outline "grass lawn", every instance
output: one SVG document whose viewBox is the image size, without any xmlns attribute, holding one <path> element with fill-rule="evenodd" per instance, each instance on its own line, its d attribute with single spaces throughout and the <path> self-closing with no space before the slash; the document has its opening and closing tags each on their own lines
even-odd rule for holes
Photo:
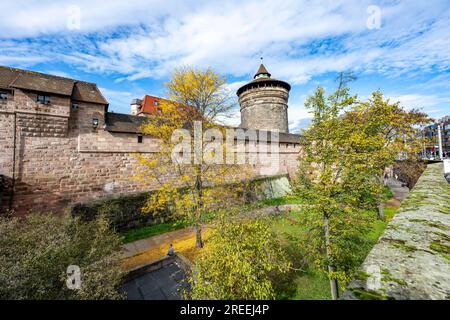
<svg viewBox="0 0 450 320">
<path fill-rule="evenodd" d="M 184 228 L 188 226 L 187 223 L 181 222 L 168 222 L 166 223 L 158 224 L 139 228 L 126 231 L 121 234 L 123 244 L 127 243 L 157 235 L 168 232 Z"/>
<path fill-rule="evenodd" d="M 280 197 L 282 198 L 277 198 L 267 199 L 260 201 L 261 204 L 265 206 L 271 206 L 289 204 L 300 204 L 302 203 L 302 199 L 294 197 Z"/>
<path fill-rule="evenodd" d="M 313 268 L 305 270 L 291 270 L 285 279 L 277 279 L 277 299 L 312 300 L 326 300 L 331 299 L 329 281 L 325 274 Z M 274 219 L 273 226 L 274 231 L 282 236 L 282 244 L 287 250 L 288 254 L 292 254 L 291 259 L 294 261 L 301 257 L 295 257 L 295 249 L 289 251 L 289 247 L 293 245 L 295 241 L 292 236 L 300 237 L 306 230 L 299 220 L 299 213 L 294 211 Z M 373 228 L 366 236 L 370 243 L 375 244 L 392 218 L 398 208 L 394 207 L 385 207 L 386 221 L 376 220 L 373 223 Z M 367 253 L 371 250 L 369 247 Z"/>
</svg>

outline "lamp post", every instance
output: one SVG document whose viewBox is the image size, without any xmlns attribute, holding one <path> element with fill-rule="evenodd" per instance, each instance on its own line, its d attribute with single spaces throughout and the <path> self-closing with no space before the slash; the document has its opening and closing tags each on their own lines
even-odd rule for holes
<svg viewBox="0 0 450 320">
<path fill-rule="evenodd" d="M 437 124 L 438 134 L 438 138 L 439 154 L 440 160 L 443 160 L 443 156 L 442 143 L 441 128 L 441 124 L 439 123 Z"/>
</svg>

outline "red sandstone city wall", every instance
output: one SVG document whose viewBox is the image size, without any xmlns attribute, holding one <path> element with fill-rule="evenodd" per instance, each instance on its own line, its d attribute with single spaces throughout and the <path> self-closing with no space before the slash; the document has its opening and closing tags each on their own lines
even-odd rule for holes
<svg viewBox="0 0 450 320">
<path fill-rule="evenodd" d="M 14 122 L 16 126 L 15 189 L 12 207 L 17 215 L 24 215 L 30 210 L 42 212 L 62 212 L 68 205 L 101 197 L 147 191 L 153 187 L 149 184 L 136 181 L 133 177 L 138 163 L 134 155 L 138 152 L 157 152 L 157 145 L 154 139 L 144 137 L 143 143 L 138 143 L 136 134 L 124 133 L 112 133 L 104 130 L 104 106 L 80 102 L 78 109 L 72 109 L 70 99 L 62 97 L 52 97 L 51 105 L 37 105 L 35 95 L 16 90 L 15 94 L 4 105 L 0 104 L 0 175 L 11 180 L 13 173 L 13 143 Z M 279 164 L 281 172 L 293 174 L 299 148 L 292 145 L 280 144 Z M 3 192 L 1 208 L 4 212 L 9 206 L 10 192 Z M 95 131 L 92 126 L 92 118 L 97 118 L 100 123 Z M 257 167 L 254 175 L 258 175 Z"/>
</svg>

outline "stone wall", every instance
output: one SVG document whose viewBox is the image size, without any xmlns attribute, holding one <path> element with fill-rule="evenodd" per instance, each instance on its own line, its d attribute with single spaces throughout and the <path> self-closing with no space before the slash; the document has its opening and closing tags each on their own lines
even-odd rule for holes
<svg viewBox="0 0 450 320">
<path fill-rule="evenodd" d="M 114 195 L 126 195 L 151 190 L 154 186 L 136 181 L 134 171 L 137 166 L 136 153 L 158 152 L 156 140 L 145 136 L 142 143 L 138 143 L 137 134 L 110 132 L 104 129 L 105 119 L 105 106 L 91 103 L 78 102 L 78 108 L 72 108 L 70 98 L 66 97 L 52 96 L 50 105 L 36 104 L 36 94 L 22 91 L 18 89 L 7 100 L 0 103 L 0 200 L 0 211 L 5 212 L 13 198 L 12 208 L 18 216 L 25 214 L 30 210 L 45 212 L 62 212 L 71 204 Z M 298 144 L 280 143 L 280 153 L 275 167 L 278 173 L 294 174 L 296 159 L 299 149 Z M 13 197 L 11 187 L 13 172 L 16 180 Z M 99 123 L 95 130 L 92 125 L 92 118 L 98 119 Z M 255 176 L 259 174 L 259 168 L 255 166 Z M 16 133 L 16 141 L 14 149 L 14 129 Z M 15 149 L 15 159 L 12 158 Z"/>
<path fill-rule="evenodd" d="M 408 196 L 402 203 L 400 210 L 389 223 L 384 233 L 365 260 L 357 277 L 348 287 L 342 299 L 450 299 L 450 184 L 444 179 L 442 163 L 429 165 L 420 178 Z"/>
<path fill-rule="evenodd" d="M 118 231 L 122 231 L 144 226 L 165 222 L 170 214 L 159 213 L 155 215 L 150 213 L 142 214 L 141 209 L 149 198 L 151 191 L 149 192 L 138 192 L 121 196 L 114 194 L 97 199 L 75 203 L 70 206 L 70 212 L 73 216 L 77 216 L 84 220 L 91 220 L 97 217 L 100 213 L 104 214 L 112 226 Z M 242 196 L 242 202 L 253 201 L 282 197 L 289 193 L 291 189 L 290 182 L 287 175 L 277 175 L 275 176 L 256 178 L 250 183 L 246 194 Z"/>
</svg>

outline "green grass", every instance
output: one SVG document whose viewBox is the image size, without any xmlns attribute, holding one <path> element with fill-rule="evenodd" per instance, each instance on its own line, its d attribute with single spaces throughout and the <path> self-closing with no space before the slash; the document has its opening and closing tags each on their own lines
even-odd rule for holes
<svg viewBox="0 0 450 320">
<path fill-rule="evenodd" d="M 329 279 L 322 273 L 321 273 L 311 269 L 304 273 L 299 273 L 298 277 L 295 280 L 295 284 L 297 289 L 291 299 L 296 300 L 331 300 L 330 287 Z"/>
<path fill-rule="evenodd" d="M 387 199 L 390 199 L 394 197 L 394 195 L 388 186 L 384 186 L 384 193 Z"/>
<path fill-rule="evenodd" d="M 392 218 L 398 209 L 399 208 L 393 207 L 388 207 L 384 208 L 384 210 L 385 215 L 386 219 L 385 221 L 379 220 L 378 219 L 373 222 L 373 226 L 372 231 L 367 234 L 366 239 L 373 243 L 376 243 L 378 239 L 383 233 L 388 223 Z"/>
<path fill-rule="evenodd" d="M 141 227 L 122 232 L 121 235 L 122 243 L 126 244 L 134 241 L 139 240 L 158 235 L 168 232 L 177 230 L 189 227 L 190 223 L 183 221 L 171 221 L 173 222 L 162 223 L 149 226 Z M 205 213 L 203 218 L 205 222 L 211 221 L 215 216 L 213 212 Z"/>
<path fill-rule="evenodd" d="M 331 299 L 329 281 L 325 274 L 311 267 L 305 271 L 297 270 L 291 270 L 285 279 L 277 279 L 276 282 L 277 299 L 322 300 L 326 300 Z M 273 229 L 281 238 L 285 248 L 292 261 L 298 260 L 300 257 L 296 256 L 295 242 L 299 241 L 291 237 L 296 237 L 301 239 L 306 230 L 304 226 L 299 219 L 299 212 L 295 211 L 291 211 L 283 216 L 273 220 Z M 397 209 L 392 207 L 385 208 L 386 221 L 375 220 L 371 231 L 366 235 L 366 239 L 370 244 L 374 245 L 385 230 L 387 223 L 391 220 Z M 368 245 L 366 253 L 370 252 L 372 246 Z M 280 199 L 278 203 L 283 203 Z"/>
<path fill-rule="evenodd" d="M 262 200 L 260 203 L 264 205 L 271 206 L 277 205 L 292 204 L 300 204 L 302 203 L 302 199 L 294 197 L 283 197 L 279 198 L 275 198 Z"/>
<path fill-rule="evenodd" d="M 139 228 L 126 231 L 121 233 L 122 241 L 124 244 L 143 239 L 153 236 L 172 231 L 184 228 L 188 226 L 188 224 L 183 222 L 169 222 L 165 223 L 149 226 Z"/>
</svg>

